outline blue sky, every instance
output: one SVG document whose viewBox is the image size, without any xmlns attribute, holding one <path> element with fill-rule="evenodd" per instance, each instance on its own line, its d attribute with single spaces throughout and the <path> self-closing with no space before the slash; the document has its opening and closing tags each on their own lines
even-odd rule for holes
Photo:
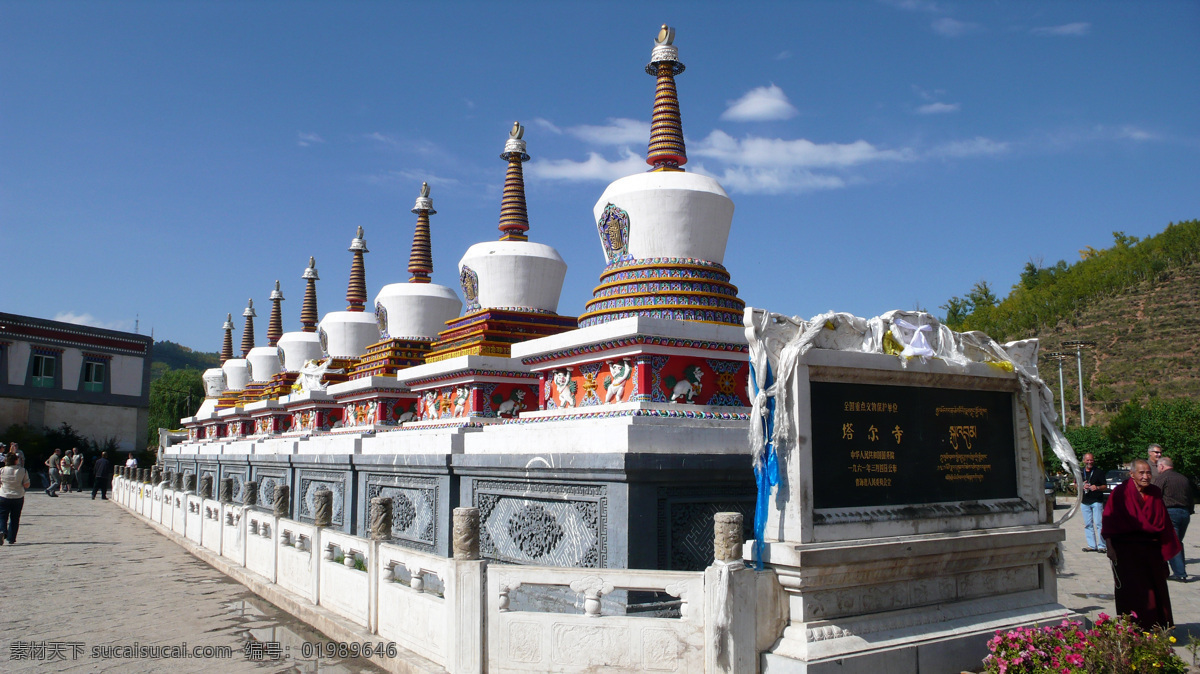
<svg viewBox="0 0 1200 674">
<path fill-rule="evenodd" d="M 532 161 L 525 165 L 532 239 L 557 247 L 569 266 L 559 312 L 580 314 L 605 264 L 590 211 L 608 181 L 643 169 L 654 82 L 643 70 L 660 23 L 671 23 L 686 71 L 677 79 L 691 169 L 717 177 L 737 204 L 725 263 L 748 304 L 803 317 L 832 309 L 870 316 L 895 308 L 932 310 L 982 279 L 1005 294 L 1027 260 L 1074 261 L 1084 246 L 1108 247 L 1114 229 L 1141 237 L 1200 214 L 1200 6 L 1193 2 L 895 2 L 693 3 L 582 3 L 0 2 L 0 309 L 10 312 L 131 330 L 138 315 L 141 331 L 203 350 L 218 350 L 225 313 L 239 317 L 248 296 L 259 306 L 258 341 L 265 343 L 267 298 L 276 278 L 283 282 L 285 330 L 297 329 L 306 259 L 317 256 L 320 313 L 343 308 L 354 229 L 366 228 L 368 292 L 404 279 L 415 218 L 409 211 L 424 179 L 432 186 L 434 281 L 457 288 L 456 262 L 472 242 L 495 239 L 505 164 L 498 157 L 513 119 L 523 121 Z"/>
</svg>

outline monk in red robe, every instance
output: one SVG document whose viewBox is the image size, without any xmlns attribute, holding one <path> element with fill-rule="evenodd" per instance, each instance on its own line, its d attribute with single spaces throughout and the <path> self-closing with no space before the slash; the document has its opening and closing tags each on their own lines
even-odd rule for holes
<svg viewBox="0 0 1200 674">
<path fill-rule="evenodd" d="M 1103 511 L 1102 536 L 1106 542 L 1115 580 L 1116 609 L 1119 614 L 1135 614 L 1137 625 L 1148 631 L 1157 625 L 1166 628 L 1174 626 L 1167 582 L 1168 570 L 1167 561 L 1181 550 L 1181 545 L 1167 512 L 1159 488 L 1151 484 L 1152 472 L 1147 460 L 1139 459 L 1133 462 L 1129 479 L 1113 490 Z"/>
</svg>

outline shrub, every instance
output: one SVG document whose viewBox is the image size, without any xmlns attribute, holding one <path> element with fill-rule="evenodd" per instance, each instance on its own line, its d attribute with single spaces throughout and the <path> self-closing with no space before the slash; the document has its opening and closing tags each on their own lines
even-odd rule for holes
<svg viewBox="0 0 1200 674">
<path fill-rule="evenodd" d="M 1061 674 L 1131 674 L 1154 673 L 1183 674 L 1188 670 L 1184 661 L 1173 652 L 1172 644 L 1176 641 L 1167 630 L 1157 629 L 1152 632 L 1144 632 L 1126 614 L 1114 619 L 1102 613 L 1092 628 L 1086 630 L 1080 622 L 1064 620 L 1060 625 L 1040 628 L 1022 628 L 1004 633 L 998 632 L 988 643 L 990 653 L 984 660 L 984 672 L 991 674 L 1039 674 L 1046 672 Z"/>
</svg>

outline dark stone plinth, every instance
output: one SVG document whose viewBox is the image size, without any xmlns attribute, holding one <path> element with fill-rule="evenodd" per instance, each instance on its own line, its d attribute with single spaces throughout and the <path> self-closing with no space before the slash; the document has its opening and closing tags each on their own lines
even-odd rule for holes
<svg viewBox="0 0 1200 674">
<path fill-rule="evenodd" d="M 151 483 L 156 485 L 162 482 L 162 468 L 158 466 L 154 466 L 151 470 Z"/>
<path fill-rule="evenodd" d="M 374 540 L 388 540 L 392 538 L 393 516 L 393 499 L 385 497 L 373 497 L 370 502 L 370 538 Z"/>
<path fill-rule="evenodd" d="M 314 525 L 318 527 L 329 527 L 332 523 L 332 504 L 333 494 L 331 490 L 327 489 L 317 489 L 313 494 L 313 515 Z"/>
<path fill-rule="evenodd" d="M 276 517 L 287 518 L 290 514 L 290 489 L 288 485 L 276 485 L 273 491 L 273 512 Z"/>
<path fill-rule="evenodd" d="M 212 498 L 213 492 L 213 479 L 211 475 L 203 475 L 200 479 L 200 496 L 203 498 L 208 499 Z"/>
<path fill-rule="evenodd" d="M 229 478 L 223 478 L 220 483 L 219 498 L 218 500 L 222 503 L 232 503 L 233 499 L 233 494 L 234 480 L 230 476 Z"/>
<path fill-rule="evenodd" d="M 185 475 L 185 490 L 190 493 L 196 493 L 197 485 L 197 476 L 193 474 Z"/>
<path fill-rule="evenodd" d="M 174 487 L 176 491 L 182 491 L 184 488 L 184 480 L 185 476 L 181 471 L 177 471 L 173 473 L 174 483 Z"/>
</svg>

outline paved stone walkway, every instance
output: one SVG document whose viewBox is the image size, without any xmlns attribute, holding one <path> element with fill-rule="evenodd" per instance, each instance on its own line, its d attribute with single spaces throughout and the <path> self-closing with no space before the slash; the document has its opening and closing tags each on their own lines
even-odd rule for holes
<svg viewBox="0 0 1200 674">
<path fill-rule="evenodd" d="M 17 545 L 0 546 L 0 584 L 7 590 L 0 602 L 0 671 L 8 673 L 37 671 L 214 673 L 219 672 L 320 672 L 326 674 L 381 671 L 366 662 L 342 659 L 303 660 L 300 651 L 304 642 L 325 644 L 330 640 L 265 601 L 190 554 L 111 502 L 91 499 L 89 493 L 69 493 L 53 499 L 36 490 L 27 493 Z M 229 648 L 228 657 L 171 659 L 98 657 L 100 647 L 137 645 Z M 271 661 L 249 661 L 243 648 L 250 639 L 279 643 L 286 659 Z"/>
<path fill-rule="evenodd" d="M 1100 612 L 1115 615 L 1114 581 L 1107 555 L 1081 552 L 1085 544 L 1082 516 L 1078 513 L 1064 525 L 1067 534 L 1065 545 L 1066 567 L 1060 572 L 1058 584 L 1060 603 L 1095 620 Z M 1183 646 L 1194 637 L 1200 645 L 1200 579 L 1186 583 L 1170 582 L 1169 587 L 1173 613 L 1177 627 L 1175 633 L 1180 646 L 1175 649 L 1188 664 L 1193 664 L 1191 655 Z M 1200 527 L 1192 526 L 1183 541 L 1186 564 L 1189 575 L 1200 578 Z M 1055 514 L 1057 519 L 1064 515 L 1071 502 L 1060 496 Z"/>
</svg>

